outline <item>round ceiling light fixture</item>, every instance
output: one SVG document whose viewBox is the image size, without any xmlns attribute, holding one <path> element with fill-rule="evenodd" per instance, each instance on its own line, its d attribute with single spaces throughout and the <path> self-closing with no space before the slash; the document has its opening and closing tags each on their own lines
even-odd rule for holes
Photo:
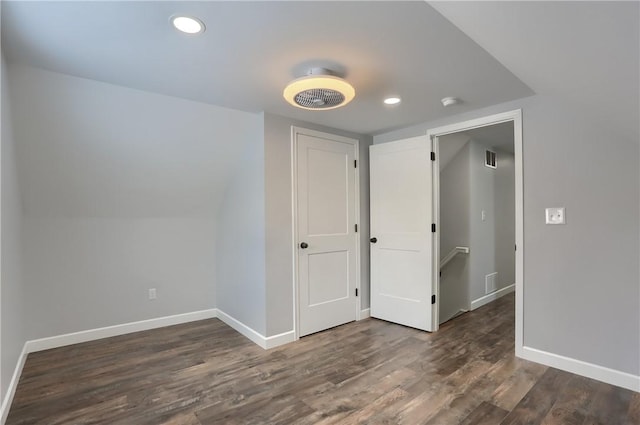
<svg viewBox="0 0 640 425">
<path fill-rule="evenodd" d="M 331 74 L 329 70 L 322 68 L 313 68 L 307 72 L 306 76 L 291 81 L 286 87 L 283 92 L 283 96 L 287 102 L 296 107 L 309 110 L 328 110 L 338 108 L 343 106 L 350 102 L 355 96 L 355 89 L 348 82 L 341 78 Z"/>
<path fill-rule="evenodd" d="M 170 18 L 171 23 L 176 29 L 182 32 L 189 34 L 197 34 L 201 33 L 205 31 L 205 26 L 203 22 L 199 19 L 194 17 L 179 15 L 175 15 Z"/>
<path fill-rule="evenodd" d="M 444 107 L 446 107 L 459 104 L 461 100 L 455 97 L 446 97 L 442 99 L 441 98 L 441 102 Z"/>
<path fill-rule="evenodd" d="M 384 100 L 383 102 L 387 105 L 396 105 L 400 103 L 401 103 L 401 98 L 397 97 L 389 97 L 385 99 Z"/>
</svg>

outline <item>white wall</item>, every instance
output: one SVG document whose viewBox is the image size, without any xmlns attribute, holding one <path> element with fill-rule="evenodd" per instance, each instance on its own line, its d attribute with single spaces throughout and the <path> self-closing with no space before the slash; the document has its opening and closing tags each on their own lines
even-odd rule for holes
<svg viewBox="0 0 640 425">
<path fill-rule="evenodd" d="M 267 323 L 267 336 L 276 335 L 293 329 L 293 249 L 292 232 L 293 218 L 292 214 L 291 137 L 291 125 L 343 136 L 360 140 L 359 164 L 360 192 L 360 220 L 359 227 L 361 246 L 361 267 L 362 300 L 363 308 L 369 308 L 369 237 L 368 148 L 372 141 L 371 137 L 346 132 L 294 120 L 270 114 L 265 114 L 264 128 L 265 162 L 266 247 Z"/>
<path fill-rule="evenodd" d="M 23 292 L 22 259 L 22 209 L 17 176 L 15 153 L 15 140 L 12 129 L 12 116 L 9 101 L 9 88 L 4 57 L 2 57 L 1 70 L 1 84 L 0 89 L 2 98 L 1 103 L 1 205 L 1 216 L 0 297 L 0 404 L 4 398 L 25 341 Z"/>
<path fill-rule="evenodd" d="M 524 204 L 524 345 L 533 348 L 638 376 L 640 372 L 640 243 L 639 148 L 638 141 L 629 139 L 615 128 L 586 112 L 568 106 L 557 98 L 546 96 L 536 96 L 411 127 L 374 137 L 376 143 L 423 134 L 430 128 L 519 108 L 523 109 Z M 544 207 L 562 206 L 566 207 L 567 223 L 564 227 L 544 225 Z M 628 113 L 639 115 L 637 110 Z"/>
<path fill-rule="evenodd" d="M 263 126 L 263 117 L 255 127 L 255 136 L 248 145 L 241 162 L 237 164 L 236 171 L 228 185 L 218 216 L 217 227 L 218 231 L 216 264 L 217 268 L 216 278 L 217 308 L 261 334 L 266 336 L 266 291 L 265 268 L 265 188 Z"/>
<path fill-rule="evenodd" d="M 11 65 L 9 69 L 20 181 L 24 204 L 24 278 L 28 339 L 42 337 L 211 308 L 215 307 L 216 216 L 228 184 L 250 142 L 254 141 L 260 116 L 31 68 Z M 147 300 L 147 289 L 157 288 L 157 300 Z"/>
</svg>

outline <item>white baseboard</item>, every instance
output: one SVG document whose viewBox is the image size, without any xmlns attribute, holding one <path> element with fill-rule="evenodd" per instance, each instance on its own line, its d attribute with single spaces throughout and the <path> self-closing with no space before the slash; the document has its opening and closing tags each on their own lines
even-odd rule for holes
<svg viewBox="0 0 640 425">
<path fill-rule="evenodd" d="M 500 289 L 477 299 L 471 302 L 470 310 L 474 310 L 499 298 L 507 294 L 515 291 L 515 283 L 506 287 Z"/>
<path fill-rule="evenodd" d="M 163 327 L 211 318 L 217 317 L 217 309 L 208 309 L 199 311 L 145 320 L 83 331 L 34 340 L 29 341 L 25 344 L 28 353 L 40 351 L 94 340 Z"/>
<path fill-rule="evenodd" d="M 274 348 L 295 341 L 295 334 L 293 330 L 286 332 L 274 336 L 266 337 L 265 346 L 262 348 L 269 349 Z"/>
<path fill-rule="evenodd" d="M 640 376 L 638 376 L 582 361 L 567 357 L 524 346 L 519 357 L 535 362 L 576 374 L 634 391 L 640 392 Z"/>
<path fill-rule="evenodd" d="M 366 308 L 368 309 L 362 309 L 360 313 L 360 319 L 358 320 L 362 320 L 370 317 L 370 308 Z"/>
<path fill-rule="evenodd" d="M 226 324 L 256 344 L 264 349 L 269 349 L 295 341 L 295 334 L 293 330 L 273 336 L 267 337 L 222 311 L 218 309 L 218 318 Z"/>
<path fill-rule="evenodd" d="M 4 425 L 6 421 L 17 387 L 28 353 L 26 350 L 26 344 L 25 344 L 19 358 L 16 366 L 11 380 L 8 387 L 0 408 L 0 424 Z"/>
<path fill-rule="evenodd" d="M 0 408 L 0 424 L 4 425 L 7 416 L 28 354 L 31 353 L 89 341 L 141 331 L 153 329 L 217 317 L 217 308 L 151 319 L 72 333 L 34 340 L 26 341 L 23 348 L 22 353 L 15 368 L 14 373 Z"/>
<path fill-rule="evenodd" d="M 116 336 L 201 320 L 218 317 L 225 323 L 245 336 L 264 349 L 270 349 L 294 341 L 295 337 L 294 330 L 268 337 L 262 335 L 218 309 L 209 309 L 199 311 L 163 317 L 71 333 L 50 337 L 27 341 L 24 345 L 21 355 L 15 368 L 13 376 L 4 398 L 0 407 L 0 424 L 4 424 L 7 416 L 27 357 L 29 353 L 40 351 Z"/>
</svg>

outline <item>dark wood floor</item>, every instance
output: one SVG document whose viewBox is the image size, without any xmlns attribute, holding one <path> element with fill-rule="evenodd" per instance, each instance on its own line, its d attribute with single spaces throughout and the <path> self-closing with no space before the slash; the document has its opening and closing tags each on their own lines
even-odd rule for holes
<svg viewBox="0 0 640 425">
<path fill-rule="evenodd" d="M 448 322 L 434 335 L 373 319 L 349 324 L 304 338 L 297 342 L 265 352 L 216 319 L 197 322 L 101 340 L 32 354 L 28 357 L 8 419 L 7 424 L 120 424 L 137 425 L 150 424 L 195 425 L 220 424 L 478 424 L 615 425 L 640 424 L 640 394 L 514 358 L 514 299 L 509 295 L 489 305 Z"/>
</svg>

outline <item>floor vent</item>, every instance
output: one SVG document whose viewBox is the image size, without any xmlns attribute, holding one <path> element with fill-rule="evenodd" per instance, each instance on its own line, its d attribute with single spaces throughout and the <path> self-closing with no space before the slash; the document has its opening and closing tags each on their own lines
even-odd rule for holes
<svg viewBox="0 0 640 425">
<path fill-rule="evenodd" d="M 485 276 L 485 294 L 489 294 L 496 291 L 497 289 L 497 272 L 495 272 Z"/>
</svg>

